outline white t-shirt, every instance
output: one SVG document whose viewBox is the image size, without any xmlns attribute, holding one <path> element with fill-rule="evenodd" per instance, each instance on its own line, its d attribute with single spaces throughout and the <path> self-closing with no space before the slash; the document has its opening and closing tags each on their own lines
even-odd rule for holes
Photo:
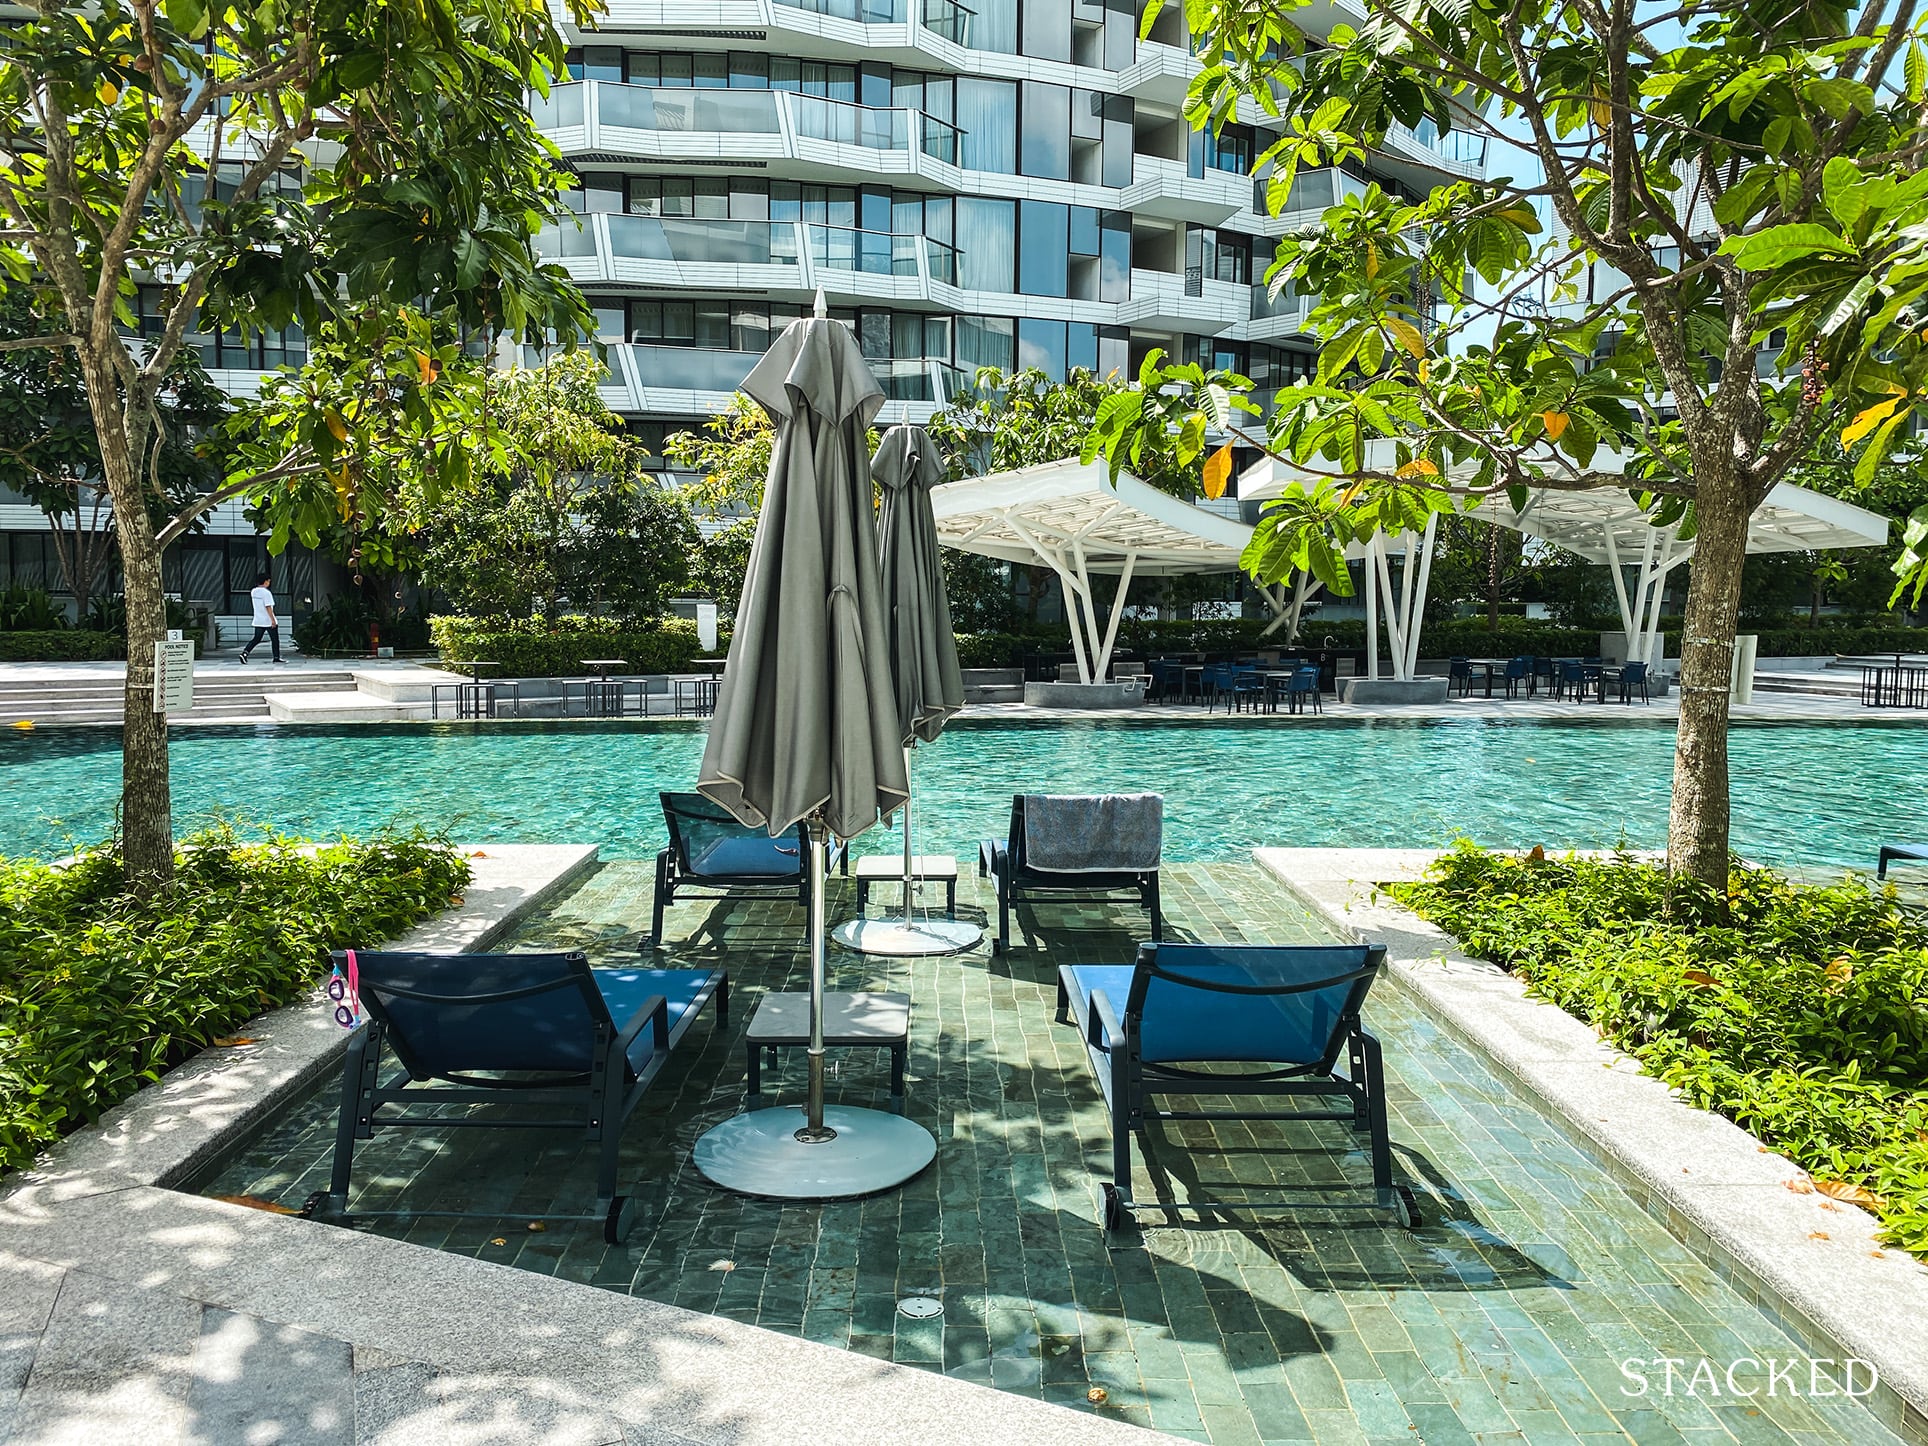
<svg viewBox="0 0 1928 1446">
<path fill-rule="evenodd" d="M 253 613 L 252 625 L 256 627 L 267 627 L 276 625 L 270 610 L 274 605 L 273 593 L 265 584 L 252 589 L 251 594 Z"/>
</svg>

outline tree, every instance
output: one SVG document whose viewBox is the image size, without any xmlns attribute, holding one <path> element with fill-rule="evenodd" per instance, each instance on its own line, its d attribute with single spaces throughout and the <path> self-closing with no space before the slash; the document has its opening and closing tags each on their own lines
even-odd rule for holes
<svg viewBox="0 0 1928 1446">
<path fill-rule="evenodd" d="M 76 359 L 65 351 L 0 350 L 0 481 L 47 514 L 58 563 L 83 621 L 97 591 L 107 583 L 115 546 L 113 511 L 102 476 L 98 447 Z M 139 465 L 154 476 L 157 496 L 151 496 L 148 518 L 153 527 L 223 479 L 223 451 L 217 429 L 230 410 L 226 395 L 210 381 L 195 353 L 184 349 L 163 379 L 155 400 L 163 425 L 149 444 L 159 452 Z M 0 292 L 0 338 L 11 340 L 43 335 L 49 328 L 23 291 Z"/>
<path fill-rule="evenodd" d="M 1770 6 L 1743 0 L 1688 11 L 1621 0 L 1364 0 L 1365 24 L 1335 27 L 1315 45 L 1291 17 L 1307 0 L 1185 0 L 1203 64 L 1186 101 L 1195 125 L 1221 125 L 1242 101 L 1283 120 L 1283 135 L 1258 160 L 1276 210 L 1300 166 L 1338 165 L 1380 144 L 1395 125 L 1481 134 L 1519 177 L 1441 185 L 1412 205 L 1372 188 L 1326 213 L 1321 227 L 1285 236 L 1269 279 L 1321 297 L 1310 320 L 1323 345 L 1317 377 L 1279 398 L 1261 445 L 1316 477 L 1265 516 L 1247 561 L 1262 580 L 1302 564 L 1329 578 L 1345 541 L 1374 525 L 1401 531 L 1468 500 L 1505 491 L 1521 506 L 1530 487 L 1632 489 L 1661 525 L 1684 520 L 1697 531 L 1688 601 L 1668 859 L 1672 870 L 1718 886 L 1728 873 L 1728 688 L 1748 519 L 1774 485 L 1832 429 L 1871 473 L 1924 399 L 1923 295 L 1928 293 L 1927 54 L 1916 32 L 1915 2 Z M 1167 371 L 1145 377 L 1141 426 L 1233 418 Z M 1115 459 L 1131 433 L 1096 437 Z M 1542 242 L 1541 206 L 1558 220 L 1557 235 Z"/>
<path fill-rule="evenodd" d="M 130 883 L 172 871 L 165 719 L 152 708 L 152 647 L 164 628 L 162 549 L 216 502 L 325 470 L 344 500 L 364 490 L 363 461 L 411 436 L 430 439 L 417 452 L 459 480 L 468 454 L 433 441 L 443 395 L 433 390 L 444 354 L 409 317 L 436 317 L 466 333 L 579 334 L 588 317 L 562 270 L 537 264 L 531 237 L 556 207 L 557 171 L 524 106 L 525 90 L 563 72 L 563 43 L 542 0 L 428 0 L 405 6 L 286 0 L 31 0 L 0 37 L 0 256 L 10 289 L 27 289 L 56 325 L 40 336 L 12 338 L 5 349 L 61 351 L 77 365 L 117 531 L 129 632 L 120 848 Z M 362 345 L 359 376 L 373 388 L 304 409 L 287 389 L 274 396 L 242 472 L 153 528 L 124 525 L 163 501 L 151 465 L 167 426 L 161 395 L 191 328 L 252 333 L 300 321 L 313 337 L 343 316 Z M 163 310 L 139 336 L 131 303 L 138 276 L 166 280 Z M 369 326 L 413 343 L 419 380 L 386 341 L 367 346 Z M 372 510 L 379 492 L 346 504 Z M 572 0 L 577 24 L 591 17 Z"/>
<path fill-rule="evenodd" d="M 630 618 L 654 616 L 666 591 L 683 583 L 697 538 L 686 505 L 663 491 L 644 469 L 646 454 L 600 397 L 606 367 L 584 349 L 551 357 L 538 367 L 492 372 L 483 379 L 483 410 L 493 433 L 514 439 L 514 446 L 486 457 L 472 486 L 452 491 L 425 514 L 424 577 L 465 612 L 554 620 L 563 605 Z"/>
</svg>

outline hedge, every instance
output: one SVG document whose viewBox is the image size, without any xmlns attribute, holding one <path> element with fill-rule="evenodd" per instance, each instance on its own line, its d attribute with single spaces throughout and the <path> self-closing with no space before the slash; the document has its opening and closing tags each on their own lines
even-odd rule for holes
<svg viewBox="0 0 1928 1446">
<path fill-rule="evenodd" d="M 68 866 L 0 858 L 0 1171 L 28 1167 L 41 1150 L 260 1014 L 305 998 L 324 974 L 328 949 L 376 946 L 453 902 L 470 873 L 469 861 L 441 840 L 415 832 L 325 843 L 310 852 L 294 839 L 245 840 L 221 827 L 188 840 L 177 855 L 175 876 L 165 884 L 128 892 L 112 847 L 85 850 Z"/>
<path fill-rule="evenodd" d="M 437 616 L 430 620 L 430 634 L 444 662 L 491 661 L 499 664 L 504 677 L 555 677 L 592 675 L 596 670 L 584 666 L 583 658 L 623 658 L 638 673 L 687 672 L 701 649 L 694 621 L 670 617 L 643 624 L 625 624 L 605 619 L 566 615 L 547 625 L 542 620 L 479 619 L 460 616 Z"/>
<path fill-rule="evenodd" d="M 1498 856 L 1463 843 L 1441 857 L 1424 883 L 1393 886 L 1394 896 L 1457 938 L 1466 951 L 1517 974 L 1534 994 L 1564 1008 L 1621 1049 L 1688 1103 L 1729 1117 L 1808 1172 L 1812 1190 L 1866 1207 L 1881 1220 L 1883 1239 L 1928 1259 L 1928 946 L 1928 928 L 1894 893 L 1853 880 L 1826 886 L 1798 885 L 1768 871 L 1735 867 L 1724 888 L 1710 888 L 1636 860 Z"/>
<path fill-rule="evenodd" d="M 1484 619 L 1456 619 L 1426 625 L 1421 634 L 1421 654 L 1426 657 L 1534 654 L 1548 656 L 1590 655 L 1598 649 L 1600 632 L 1516 617 L 1501 617 L 1498 629 L 1489 629 Z M 1266 619 L 1126 621 L 1120 623 L 1118 647 L 1141 656 L 1188 652 L 1220 653 L 1283 646 L 1283 628 L 1265 636 Z M 957 638 L 961 665 L 968 668 L 1016 668 L 1028 653 L 1070 651 L 1069 633 L 960 633 Z M 1365 630 L 1361 620 L 1335 620 L 1323 623 L 1311 618 L 1301 630 L 1301 646 L 1319 646 L 1329 636 L 1342 648 L 1363 647 Z"/>
<path fill-rule="evenodd" d="M 1759 657 L 1795 657 L 1837 655 L 1874 655 L 1903 653 L 1928 654 L 1928 629 L 1894 625 L 1824 624 L 1818 627 L 1797 627 L 1762 629 L 1743 624 L 1739 630 L 1743 634 L 1751 632 L 1757 636 Z M 1679 628 L 1665 628 L 1670 656 L 1679 656 L 1681 633 Z"/>
<path fill-rule="evenodd" d="M 120 635 L 86 629 L 70 629 L 55 631 L 0 632 L 0 662 L 49 662 L 122 661 L 126 654 L 126 641 Z"/>
</svg>

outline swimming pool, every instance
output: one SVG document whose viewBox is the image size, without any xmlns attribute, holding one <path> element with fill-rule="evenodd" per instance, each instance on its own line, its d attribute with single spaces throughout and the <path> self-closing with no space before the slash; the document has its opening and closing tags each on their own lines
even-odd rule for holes
<svg viewBox="0 0 1928 1446">
<path fill-rule="evenodd" d="M 1152 791 L 1167 796 L 1166 857 L 1180 863 L 1240 858 L 1254 845 L 1373 847 L 1447 843 L 1461 834 L 1491 846 L 1603 847 L 1664 845 L 1674 736 L 1671 722 L 1368 721 L 1279 726 L 1274 722 L 1017 722 L 965 720 L 915 756 L 918 848 L 974 858 L 977 839 L 1004 831 L 1014 791 Z M 186 830 L 217 815 L 312 835 L 361 832 L 388 822 L 419 822 L 473 840 L 601 843 L 606 858 L 648 857 L 664 842 L 656 792 L 693 786 L 705 735 L 693 725 L 442 725 L 177 729 L 172 744 L 176 829 Z M 1871 867 L 1878 841 L 1928 837 L 1928 727 L 1859 723 L 1737 725 L 1731 739 L 1735 845 L 1750 857 L 1784 867 Z M 121 763 L 115 730 L 47 730 L 0 737 L 0 854 L 52 856 L 111 828 Z M 860 841 L 859 851 L 893 852 L 898 836 L 878 829 Z"/>
</svg>

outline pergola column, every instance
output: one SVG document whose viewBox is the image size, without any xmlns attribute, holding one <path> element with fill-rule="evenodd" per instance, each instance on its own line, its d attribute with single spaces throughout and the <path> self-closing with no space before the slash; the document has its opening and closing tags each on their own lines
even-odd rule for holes
<svg viewBox="0 0 1928 1446">
<path fill-rule="evenodd" d="M 1365 543 L 1368 576 L 1367 605 L 1367 678 L 1377 679 L 1377 647 L 1378 617 L 1382 599 L 1395 681 L 1411 681 L 1416 671 L 1421 626 L 1437 532 L 1437 514 L 1430 515 L 1422 533 L 1405 532 L 1403 564 L 1399 587 L 1393 585 L 1385 537 L 1376 531 Z"/>
</svg>

